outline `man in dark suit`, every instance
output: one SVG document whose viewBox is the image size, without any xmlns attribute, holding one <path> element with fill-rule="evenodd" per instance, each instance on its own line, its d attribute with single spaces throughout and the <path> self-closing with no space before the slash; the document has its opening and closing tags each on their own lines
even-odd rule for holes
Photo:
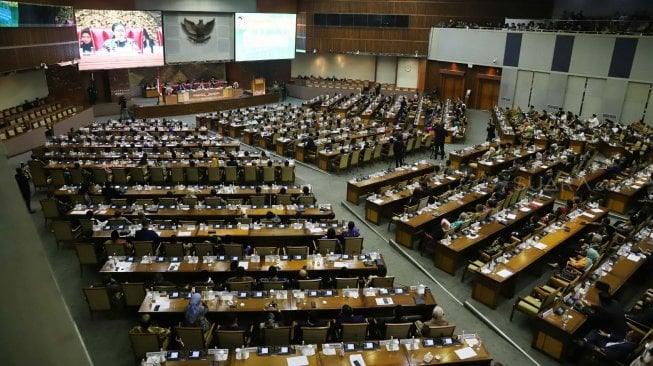
<svg viewBox="0 0 653 366">
<path fill-rule="evenodd" d="M 394 140 L 392 144 L 393 151 L 395 156 L 396 167 L 399 167 L 403 165 L 404 161 L 404 147 L 403 140 L 401 134 L 400 135 L 399 133 L 394 136 Z"/>
<path fill-rule="evenodd" d="M 438 152 L 440 155 L 442 160 L 446 159 L 445 158 L 445 153 L 444 148 L 445 140 L 447 132 L 442 123 L 436 123 L 433 129 L 434 133 L 434 147 L 435 151 L 434 158 L 438 159 L 437 158 Z"/>
<path fill-rule="evenodd" d="M 591 313 L 590 320 L 595 324 L 594 328 L 599 329 L 606 333 L 621 339 L 624 339 L 628 328 L 626 323 L 625 312 L 622 306 L 606 291 L 599 291 L 599 304 L 590 306 Z"/>
<path fill-rule="evenodd" d="M 607 358 L 613 361 L 620 361 L 625 360 L 630 353 L 635 350 L 638 344 L 638 334 L 633 330 L 628 331 L 624 337 L 621 337 L 615 334 L 609 334 L 597 329 L 591 331 L 581 342 L 584 351 L 599 350 L 604 353 Z"/>
</svg>

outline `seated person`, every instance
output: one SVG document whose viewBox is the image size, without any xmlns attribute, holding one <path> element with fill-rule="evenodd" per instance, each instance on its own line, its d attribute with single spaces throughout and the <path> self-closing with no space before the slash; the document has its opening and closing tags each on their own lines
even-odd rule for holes
<svg viewBox="0 0 653 366">
<path fill-rule="evenodd" d="M 540 226 L 539 221 L 538 223 L 539 219 L 537 216 L 533 215 L 534 216 L 531 216 L 526 224 L 520 227 L 517 231 L 512 233 L 512 236 L 517 237 L 515 238 L 523 239 L 529 235 L 533 234 L 538 227 Z"/>
<path fill-rule="evenodd" d="M 266 214 L 265 219 L 266 220 L 275 224 L 280 224 L 282 220 L 281 219 L 280 217 L 273 212 L 272 211 L 268 211 Z"/>
<path fill-rule="evenodd" d="M 120 22 L 112 24 L 113 37 L 106 40 L 103 44 L 103 48 L 108 52 L 133 53 L 139 52 L 140 48 L 132 38 L 128 38 L 126 29 L 124 25 Z"/>
<path fill-rule="evenodd" d="M 252 327 L 245 327 L 239 324 L 236 314 L 232 313 L 227 313 L 224 324 L 218 327 L 219 330 L 234 331 L 245 331 L 245 337 L 247 338 L 250 336 Z"/>
<path fill-rule="evenodd" d="M 208 307 L 205 303 L 201 301 L 201 294 L 197 293 L 194 293 L 191 298 L 188 305 L 185 310 L 184 315 L 184 322 L 186 326 L 195 327 L 200 327 L 205 332 L 209 330 L 211 326 L 210 322 L 206 319 L 206 315 L 208 311 Z"/>
<path fill-rule="evenodd" d="M 152 241 L 156 247 L 159 243 L 159 236 L 154 230 L 150 229 L 148 224 L 146 221 L 142 223 L 142 228 L 134 233 L 134 240 L 139 241 Z"/>
<path fill-rule="evenodd" d="M 343 237 L 359 237 L 360 233 L 358 227 L 356 227 L 354 222 L 353 221 L 349 221 L 347 227 L 347 228 L 342 234 Z"/>
<path fill-rule="evenodd" d="M 303 338 L 302 327 L 312 327 L 310 328 L 329 326 L 328 321 L 319 318 L 317 312 L 313 310 L 310 310 L 307 315 L 306 320 L 299 320 L 295 322 L 295 328 L 294 332 L 295 336 L 295 343 L 300 344 Z"/>
<path fill-rule="evenodd" d="M 92 37 L 89 28 L 85 28 L 81 30 L 80 35 L 80 54 L 84 55 L 85 54 L 90 54 L 94 52 L 95 50 L 93 43 Z"/>
<path fill-rule="evenodd" d="M 254 282 L 254 279 L 250 276 L 246 276 L 245 273 L 245 268 L 241 266 L 239 266 L 236 270 L 236 275 L 227 279 L 226 283 L 235 282 Z"/>
<path fill-rule="evenodd" d="M 341 243 L 340 239 L 337 238 L 335 229 L 333 227 L 329 227 L 327 230 L 326 235 L 320 238 L 322 239 L 335 239 L 336 241 L 336 251 L 340 253 L 341 251 L 342 253 Z"/>
<path fill-rule="evenodd" d="M 159 347 L 165 350 L 168 346 L 171 329 L 157 326 L 151 323 L 151 318 L 150 314 L 143 314 L 139 325 L 133 327 L 130 331 L 132 333 L 153 333 L 158 335 L 159 341 Z"/>
<path fill-rule="evenodd" d="M 271 281 L 275 282 L 279 281 L 283 281 L 284 283 L 284 289 L 285 287 L 286 289 L 288 280 L 285 278 L 279 277 L 279 267 L 273 265 L 268 268 L 267 276 L 263 278 L 260 279 L 261 284 L 261 288 L 263 287 L 262 284 L 264 282 Z"/>
<path fill-rule="evenodd" d="M 377 267 L 377 274 L 375 275 L 369 275 L 367 279 L 365 279 L 365 285 L 366 287 L 370 286 L 371 283 L 373 278 L 384 277 L 388 276 L 387 275 L 387 267 L 383 264 L 378 264 Z"/>
<path fill-rule="evenodd" d="M 104 244 L 120 244 L 124 246 L 125 248 L 125 253 L 127 254 L 131 254 L 133 248 L 132 244 L 127 241 L 126 239 L 120 238 L 119 232 L 116 230 L 112 230 L 111 234 L 111 238 L 107 240 Z M 113 254 L 107 253 L 108 254 L 112 255 Z"/>
<path fill-rule="evenodd" d="M 599 259 L 600 255 L 594 247 L 586 245 L 582 245 L 585 250 L 585 256 L 579 256 L 576 258 L 570 258 L 567 263 L 567 265 L 572 267 L 576 269 L 585 271 L 590 269 L 595 262 Z"/>
<path fill-rule="evenodd" d="M 365 323 L 366 319 L 361 315 L 354 315 L 353 310 L 350 305 L 346 304 L 342 306 L 341 312 L 334 325 L 334 330 L 336 334 L 337 338 L 341 338 L 342 324 L 359 323 Z"/>
<path fill-rule="evenodd" d="M 446 326 L 450 324 L 444 317 L 444 313 L 443 308 L 438 305 L 433 310 L 431 319 L 425 322 L 420 321 L 416 321 L 415 324 L 417 333 L 423 335 L 428 335 L 429 330 L 429 326 Z"/>
<path fill-rule="evenodd" d="M 376 338 L 381 339 L 385 339 L 385 325 L 388 323 L 405 323 L 410 322 L 408 318 L 405 314 L 405 309 L 400 303 L 393 308 L 393 313 L 392 317 L 382 318 L 376 318 L 369 320 L 372 327 L 372 333 L 374 333 Z"/>
<path fill-rule="evenodd" d="M 590 351 L 594 349 L 600 350 L 605 354 L 607 358 L 613 361 L 621 361 L 627 358 L 629 354 L 635 350 L 639 341 L 639 335 L 633 330 L 628 331 L 623 337 L 616 334 L 608 334 L 601 330 L 593 329 L 578 343 L 583 351 Z"/>
</svg>

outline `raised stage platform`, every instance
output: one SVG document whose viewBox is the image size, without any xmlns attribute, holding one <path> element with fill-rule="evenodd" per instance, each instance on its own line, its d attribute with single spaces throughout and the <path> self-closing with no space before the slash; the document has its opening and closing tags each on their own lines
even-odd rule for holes
<svg viewBox="0 0 653 366">
<path fill-rule="evenodd" d="M 167 104 L 142 106 L 134 105 L 134 114 L 135 118 L 154 118 L 170 116 L 193 114 L 247 107 L 266 104 L 275 103 L 279 101 L 279 95 L 275 91 L 268 94 L 253 96 L 248 94 L 237 97 L 221 99 L 217 100 L 202 102 L 175 104 Z"/>
</svg>

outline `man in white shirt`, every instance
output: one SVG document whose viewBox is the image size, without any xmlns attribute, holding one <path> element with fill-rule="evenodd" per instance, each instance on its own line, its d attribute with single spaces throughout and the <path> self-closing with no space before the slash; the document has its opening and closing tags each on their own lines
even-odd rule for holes
<svg viewBox="0 0 653 366">
<path fill-rule="evenodd" d="M 595 128 L 599 127 L 600 122 L 596 114 L 592 114 L 592 117 L 588 120 L 590 128 L 594 129 Z"/>
</svg>

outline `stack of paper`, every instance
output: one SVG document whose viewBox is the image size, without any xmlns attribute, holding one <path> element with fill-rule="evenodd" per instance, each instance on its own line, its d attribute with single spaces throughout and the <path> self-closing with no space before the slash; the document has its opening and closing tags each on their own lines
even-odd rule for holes
<svg viewBox="0 0 653 366">
<path fill-rule="evenodd" d="M 462 360 L 469 358 L 471 358 L 477 356 L 476 352 L 470 347 L 466 347 L 454 351 L 458 357 Z"/>
</svg>

